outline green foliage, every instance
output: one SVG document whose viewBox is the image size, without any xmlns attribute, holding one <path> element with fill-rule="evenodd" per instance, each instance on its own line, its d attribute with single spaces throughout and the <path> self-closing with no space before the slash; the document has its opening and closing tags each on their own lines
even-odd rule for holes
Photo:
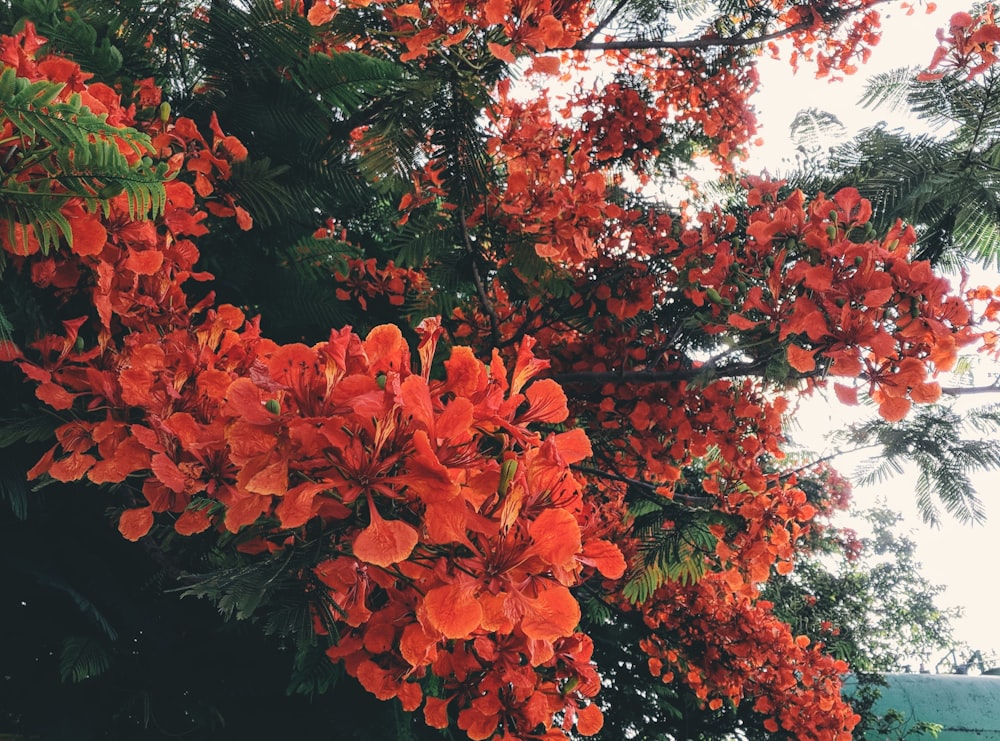
<svg viewBox="0 0 1000 741">
<path fill-rule="evenodd" d="M 976 492 L 972 478 L 973 473 L 1000 468 L 1000 443 L 995 434 L 1000 427 L 1000 407 L 991 406 L 959 414 L 944 404 L 920 407 L 903 421 L 896 423 L 875 419 L 854 426 L 840 435 L 841 439 L 856 445 L 880 445 L 881 455 L 866 462 L 859 472 L 858 483 L 869 484 L 884 481 L 892 475 L 902 473 L 907 463 L 915 464 L 918 470 L 916 489 L 917 503 L 924 521 L 935 526 L 940 522 L 939 502 L 949 514 L 966 523 L 982 522 L 987 514 Z"/>
<path fill-rule="evenodd" d="M 287 689 L 289 695 L 296 694 L 306 696 L 312 700 L 319 695 L 325 695 L 333 689 L 343 675 L 343 665 L 332 663 L 321 648 L 314 645 L 304 644 L 299 646 L 296 652 Z"/>
<path fill-rule="evenodd" d="M 101 641 L 87 636 L 71 636 L 64 639 L 60 654 L 59 667 L 60 675 L 63 681 L 77 683 L 103 674 L 110 667 L 110 658 L 107 650 Z"/>
<path fill-rule="evenodd" d="M 947 267 L 959 267 L 970 261 L 987 266 L 1000 266 L 1000 77 L 994 68 L 971 80 L 955 74 L 928 81 L 918 81 L 914 70 L 905 68 L 873 76 L 861 104 L 911 113 L 934 132 L 930 134 L 910 134 L 901 129 L 889 130 L 883 125 L 866 130 L 851 141 L 834 148 L 829 160 L 791 179 L 795 185 L 813 193 L 819 190 L 830 192 L 846 186 L 854 186 L 873 203 L 875 228 L 882 232 L 899 218 L 914 225 L 920 238 L 916 256 Z"/>
<path fill-rule="evenodd" d="M 629 576 L 623 591 L 626 598 L 636 603 L 646 602 L 658 588 L 670 580 L 690 585 L 704 577 L 707 566 L 707 559 L 713 555 L 717 539 L 709 530 L 709 523 L 703 518 L 686 517 L 672 520 L 670 526 L 664 528 L 664 512 L 636 517 L 636 531 L 641 539 L 640 550 L 643 562 Z"/>
<path fill-rule="evenodd" d="M 90 211 L 101 208 L 108 212 L 110 198 L 121 193 L 127 196 L 131 218 L 156 217 L 166 204 L 163 184 L 167 171 L 166 163 L 155 165 L 145 155 L 153 152 L 149 138 L 135 130 L 108 125 L 105 115 L 93 114 L 75 93 L 65 101 L 56 100 L 65 88 L 63 84 L 19 78 L 11 67 L 0 74 L 0 105 L 14 127 L 8 140 L 17 142 L 17 155 L 4 164 L 5 173 L 0 185 L 0 219 L 6 220 L 11 242 L 27 246 L 27 231 L 17 232 L 16 225 L 31 227 L 45 252 L 56 245 L 62 236 L 72 247 L 72 232 L 69 223 L 60 210 L 71 198 L 79 198 Z M 128 147 L 137 158 L 131 164 L 119 147 Z"/>
<path fill-rule="evenodd" d="M 27 518 L 29 510 L 29 493 L 28 488 L 19 471 L 13 473 L 5 467 L 0 470 L 0 500 L 6 502 L 15 518 L 22 521 Z"/>
<path fill-rule="evenodd" d="M 786 576 L 773 575 L 764 588 L 764 598 L 774 603 L 775 614 L 790 625 L 793 631 L 823 642 L 830 654 L 849 662 L 857 684 L 850 689 L 852 707 L 863 719 L 854 732 L 859 739 L 866 732 L 888 739 L 903 739 L 904 728 L 893 711 L 880 715 L 874 710 L 886 673 L 916 670 L 918 662 L 928 667 L 932 655 L 954 645 L 952 621 L 961 614 L 957 609 L 941 609 L 935 602 L 945 587 L 929 583 L 920 573 L 914 542 L 899 530 L 902 517 L 882 505 L 857 514 L 871 534 L 861 539 L 858 557 L 846 557 L 845 541 L 854 537 L 852 532 L 825 525 L 812 539 L 809 550 L 798 555 L 794 571 Z M 934 724 L 919 724 L 928 733 Z"/>
<path fill-rule="evenodd" d="M 950 646 L 952 642 L 950 619 L 957 615 L 956 611 L 939 609 L 934 604 L 934 598 L 943 592 L 944 587 L 930 584 L 920 573 L 920 564 L 915 557 L 915 543 L 899 530 L 902 517 L 883 506 L 879 506 L 858 514 L 872 533 L 861 540 L 860 556 L 854 558 L 804 557 L 788 577 L 775 581 L 780 609 L 793 617 L 797 625 L 815 635 L 822 619 L 839 628 L 838 640 L 841 655 L 853 662 L 858 671 L 877 672 L 899 671 L 905 668 L 901 661 L 914 658 L 927 659 L 935 651 Z M 834 529 L 824 537 L 839 538 L 844 534 Z M 816 601 L 791 597 L 787 594 L 815 597 Z M 783 593 L 787 585 L 792 592 Z"/>
<path fill-rule="evenodd" d="M 20 414 L 0 418 L 0 448 L 10 447 L 19 443 L 31 443 L 49 440 L 54 437 L 54 431 L 61 422 L 57 419 L 52 417 L 31 412 L 25 409 Z"/>
</svg>

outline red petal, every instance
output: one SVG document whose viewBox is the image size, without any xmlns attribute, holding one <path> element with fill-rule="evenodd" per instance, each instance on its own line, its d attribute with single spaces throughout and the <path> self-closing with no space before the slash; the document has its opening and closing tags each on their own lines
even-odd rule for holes
<svg viewBox="0 0 1000 741">
<path fill-rule="evenodd" d="M 400 372 L 404 369 L 409 370 L 409 352 L 408 347 L 398 327 L 394 325 L 381 325 L 374 328 L 363 342 L 364 349 L 368 359 L 369 369 L 373 374 L 390 371 Z"/>
<path fill-rule="evenodd" d="M 432 728 L 445 729 L 449 726 L 448 712 L 447 710 L 449 702 L 448 698 L 443 698 L 427 697 L 425 701 L 424 714 L 426 724 Z"/>
<path fill-rule="evenodd" d="M 558 423 L 564 421 L 569 415 L 566 396 L 558 382 L 551 379 L 541 379 L 531 384 L 528 388 L 525 395 L 529 403 L 529 410 L 521 419 L 534 421 Z"/>
<path fill-rule="evenodd" d="M 282 528 L 289 529 L 300 527 L 318 513 L 319 507 L 315 500 L 318 494 L 331 488 L 329 483 L 306 483 L 294 487 L 285 494 L 276 508 L 276 514 L 280 521 Z"/>
<path fill-rule="evenodd" d="M 911 403 L 909 399 L 884 396 L 879 405 L 879 413 L 886 421 L 893 422 L 902 420 L 906 415 L 911 407 Z"/>
<path fill-rule="evenodd" d="M 612 579 L 620 578 L 626 570 L 626 562 L 620 549 L 610 542 L 603 540 L 595 540 L 585 543 L 580 559 L 583 563 L 597 568 L 599 572 L 607 578 Z"/>
<path fill-rule="evenodd" d="M 496 58 L 508 63 L 514 63 L 516 59 L 509 46 L 507 46 L 492 42 L 488 42 L 487 45 L 489 50 Z"/>
<path fill-rule="evenodd" d="M 533 59 L 531 70 L 538 73 L 554 75 L 559 73 L 561 63 L 559 58 L 555 56 L 538 56 Z"/>
<path fill-rule="evenodd" d="M 471 401 L 461 397 L 455 399 L 447 405 L 436 421 L 435 430 L 437 438 L 447 444 L 454 445 L 468 441 L 472 436 L 472 427 L 474 420 L 474 407 Z"/>
<path fill-rule="evenodd" d="M 95 255 L 100 253 L 107 241 L 107 232 L 96 216 L 85 216 L 71 219 L 72 251 L 79 255 Z"/>
<path fill-rule="evenodd" d="M 59 410 L 63 410 L 71 408 L 77 395 L 69 392 L 63 387 L 51 382 L 45 382 L 38 386 L 35 393 L 38 398 L 53 408 Z"/>
<path fill-rule="evenodd" d="M 807 373 L 815 370 L 816 366 L 814 354 L 814 350 L 808 350 L 797 345 L 793 344 L 788 346 L 787 351 L 788 362 L 791 367 L 803 373 Z"/>
<path fill-rule="evenodd" d="M 849 405 L 858 405 L 858 392 L 857 388 L 844 385 L 839 383 L 834 383 L 834 390 L 837 397 L 840 402 Z"/>
<path fill-rule="evenodd" d="M 415 451 L 407 465 L 407 469 L 404 479 L 406 483 L 420 499 L 428 503 L 449 501 L 459 493 L 460 487 L 451 477 L 447 468 L 441 464 L 434 451 L 427 435 L 423 430 L 417 430 L 412 437 Z"/>
<path fill-rule="evenodd" d="M 543 511 L 529 526 L 529 533 L 534 543 L 532 551 L 549 564 L 556 566 L 564 566 L 581 551 L 581 536 L 579 526 L 574 516 L 565 509 L 550 508 Z"/>
<path fill-rule="evenodd" d="M 589 440 L 584 430 L 579 428 L 575 428 L 569 431 L 551 436 L 546 440 L 552 440 L 565 463 L 570 464 L 576 463 L 590 457 L 593 453 Z"/>
<path fill-rule="evenodd" d="M 177 533 L 181 535 L 190 535 L 202 532 L 207 529 L 211 525 L 211 521 L 208 510 L 204 508 L 185 510 L 174 524 L 174 528 Z"/>
<path fill-rule="evenodd" d="M 578 709 L 577 714 L 576 729 L 581 735 L 588 736 L 594 735 L 600 731 L 603 726 L 604 720 L 603 714 L 599 707 L 595 704 L 591 704 Z"/>
<path fill-rule="evenodd" d="M 175 493 L 179 494 L 184 492 L 187 484 L 187 478 L 180 470 L 174 461 L 164 454 L 157 454 L 152 457 L 152 470 L 157 479 L 165 486 Z"/>
<path fill-rule="evenodd" d="M 239 378 L 230 385 L 226 393 L 226 411 L 231 415 L 242 419 L 251 424 L 260 425 L 273 424 L 276 420 L 276 416 L 267 410 L 259 388 L 249 378 Z"/>
<path fill-rule="evenodd" d="M 468 637 L 481 623 L 483 616 L 482 608 L 477 601 L 473 592 L 469 587 L 461 585 L 447 585 L 432 589 L 426 594 L 423 604 L 430 626 L 447 638 L 460 639 Z"/>
<path fill-rule="evenodd" d="M 931 403 L 935 402 L 941 397 L 942 391 L 939 383 L 934 382 L 919 384 L 911 389 L 910 396 L 913 402 L 922 403 Z"/>
<path fill-rule="evenodd" d="M 528 638 L 551 641 L 572 635 L 580 619 L 580 607 L 568 589 L 560 585 L 554 585 L 544 591 L 535 599 L 529 601 L 529 605 L 521 622 L 521 629 Z"/>
<path fill-rule="evenodd" d="M 139 275 L 153 275 L 160 269 L 163 263 L 163 253 L 157 250 L 149 250 L 137 251 L 130 248 L 128 251 L 128 256 L 124 263 L 124 267 Z"/>
<path fill-rule="evenodd" d="M 428 634 L 420 623 L 410 623 L 404 628 L 399 641 L 399 653 L 412 667 L 425 666 L 437 658 L 436 646 L 438 641 L 438 636 Z"/>
<path fill-rule="evenodd" d="M 48 472 L 51 477 L 59 481 L 65 482 L 78 480 L 96 463 L 96 459 L 91 455 L 72 454 L 66 458 L 56 461 L 49 467 Z"/>
<path fill-rule="evenodd" d="M 124 537 L 129 540 L 134 542 L 148 533 L 152 526 L 153 522 L 153 514 L 151 506 L 125 510 L 122 514 L 119 521 L 119 530 Z"/>
<path fill-rule="evenodd" d="M 253 225 L 253 219 L 249 212 L 239 206 L 235 206 L 235 216 L 237 224 L 241 230 L 246 231 L 251 229 Z"/>
<path fill-rule="evenodd" d="M 476 359 L 471 349 L 463 346 L 453 348 L 450 358 L 444 362 L 447 376 L 447 389 L 460 397 L 468 397 L 485 387 L 487 382 L 485 367 L 480 361 Z"/>
<path fill-rule="evenodd" d="M 411 554 L 418 541 L 418 534 L 415 528 L 399 520 L 383 520 L 374 505 L 373 501 L 369 498 L 370 524 L 357 535 L 353 544 L 354 555 L 361 560 L 379 566 L 385 567 L 404 560 Z"/>
</svg>

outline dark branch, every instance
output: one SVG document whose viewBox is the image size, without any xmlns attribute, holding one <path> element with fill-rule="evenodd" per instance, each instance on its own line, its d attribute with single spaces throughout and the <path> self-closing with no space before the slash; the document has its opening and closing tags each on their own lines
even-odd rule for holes
<svg viewBox="0 0 1000 741">
<path fill-rule="evenodd" d="M 570 47 L 572 50 L 581 51 L 643 50 L 658 49 L 705 49 L 721 47 L 737 48 L 754 46 L 787 36 L 812 27 L 813 22 L 802 22 L 788 27 L 755 37 L 718 37 L 706 36 L 695 39 L 633 39 L 599 42 L 591 40 L 589 36 Z"/>
<path fill-rule="evenodd" d="M 654 49 L 704 49 L 725 47 L 730 48 L 752 47 L 816 27 L 816 21 L 812 19 L 756 36 L 750 37 L 735 36 L 723 37 L 704 36 L 696 39 L 633 39 L 601 42 L 595 41 L 595 37 L 621 9 L 624 4 L 620 2 L 594 30 L 570 48 L 577 51 L 645 50 Z M 839 10 L 833 10 L 825 15 L 818 9 L 816 13 L 825 25 L 834 26 L 850 16 L 891 0 L 875 0 Z"/>
<path fill-rule="evenodd" d="M 749 363 L 736 363 L 718 366 L 705 365 L 698 367 L 659 371 L 655 370 L 615 371 L 584 371 L 553 374 L 552 378 L 562 384 L 597 384 L 621 382 L 652 383 L 666 383 L 679 381 L 704 380 L 757 376 L 762 377 L 766 368 L 766 361 L 756 361 Z M 796 380 L 819 375 L 818 371 L 809 373 L 790 373 L 789 380 Z"/>
<path fill-rule="evenodd" d="M 459 208 L 458 222 L 464 245 L 471 259 L 473 277 L 481 307 L 488 317 L 490 322 L 492 336 L 495 344 L 500 341 L 500 322 L 495 309 L 487 295 L 485 285 L 478 267 L 478 256 L 470 237 L 464 209 Z"/>
<path fill-rule="evenodd" d="M 979 386 L 941 387 L 942 394 L 953 396 L 960 396 L 993 393 L 1000 393 L 1000 377 L 991 384 L 984 386 Z"/>
<path fill-rule="evenodd" d="M 674 492 L 672 496 L 665 496 L 658 491 L 661 486 L 654 483 L 631 478 L 615 473 L 592 467 L 577 465 L 570 465 L 573 470 L 626 484 L 654 496 L 646 498 L 665 504 L 675 502 L 694 507 L 703 507 L 713 505 L 717 501 L 710 497 L 697 497 Z"/>
<path fill-rule="evenodd" d="M 609 12 L 582 41 L 587 42 L 593 41 L 596 37 L 621 11 L 631 0 L 620 0 Z"/>
</svg>

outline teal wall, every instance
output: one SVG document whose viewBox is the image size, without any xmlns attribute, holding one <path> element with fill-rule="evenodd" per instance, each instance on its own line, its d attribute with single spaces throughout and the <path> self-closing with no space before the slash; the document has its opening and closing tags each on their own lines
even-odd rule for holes
<svg viewBox="0 0 1000 741">
<path fill-rule="evenodd" d="M 885 677 L 889 687 L 882 688 L 882 696 L 874 708 L 881 714 L 892 707 L 900 712 L 910 724 L 919 721 L 938 723 L 944 726 L 936 741 L 1000 741 L 1000 676 L 972 676 L 948 674 L 890 674 Z M 906 739 L 931 739 L 930 734 L 918 736 L 914 734 Z M 845 684 L 845 694 L 850 694 L 851 681 Z M 868 736 L 869 741 L 875 741 L 876 736 Z"/>
</svg>

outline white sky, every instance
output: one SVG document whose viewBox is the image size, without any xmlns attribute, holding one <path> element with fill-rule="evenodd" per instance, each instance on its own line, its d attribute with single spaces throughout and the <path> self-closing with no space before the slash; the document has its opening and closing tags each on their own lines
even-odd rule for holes
<svg viewBox="0 0 1000 741">
<path fill-rule="evenodd" d="M 795 76 L 786 62 L 761 61 L 761 89 L 756 100 L 764 145 L 746 165 L 748 171 L 787 169 L 795 152 L 789 141 L 789 126 L 798 110 L 814 107 L 834 113 L 851 131 L 886 119 L 892 127 L 906 123 L 888 111 L 863 109 L 857 104 L 863 90 L 865 76 L 902 66 L 926 65 L 936 47 L 935 30 L 946 25 L 952 13 L 967 9 L 972 0 L 938 0 L 937 11 L 928 16 L 919 9 L 912 17 L 895 8 L 883 13 L 883 41 L 875 48 L 869 63 L 844 82 L 832 83 L 814 80 L 812 72 L 804 68 Z M 936 530 L 923 525 L 914 508 L 914 476 L 894 479 L 883 487 L 855 488 L 855 500 L 860 507 L 872 506 L 881 495 L 890 506 L 904 514 L 916 542 L 924 576 L 933 583 L 948 586 L 938 600 L 940 606 L 963 606 L 966 615 L 956 623 L 957 638 L 984 652 L 995 651 L 1000 657 L 1000 588 L 997 571 L 1000 561 L 1000 471 L 983 477 L 977 491 L 986 504 L 989 519 L 985 526 L 969 527 L 948 519 Z M 823 433 L 846 425 L 845 409 L 836 404 L 811 406 L 798 422 L 808 429 L 795 433 L 797 437 L 809 437 L 809 445 L 823 449 Z M 849 478 L 859 458 L 833 461 Z M 999 396 L 977 399 L 982 402 L 1000 402 Z"/>
</svg>

